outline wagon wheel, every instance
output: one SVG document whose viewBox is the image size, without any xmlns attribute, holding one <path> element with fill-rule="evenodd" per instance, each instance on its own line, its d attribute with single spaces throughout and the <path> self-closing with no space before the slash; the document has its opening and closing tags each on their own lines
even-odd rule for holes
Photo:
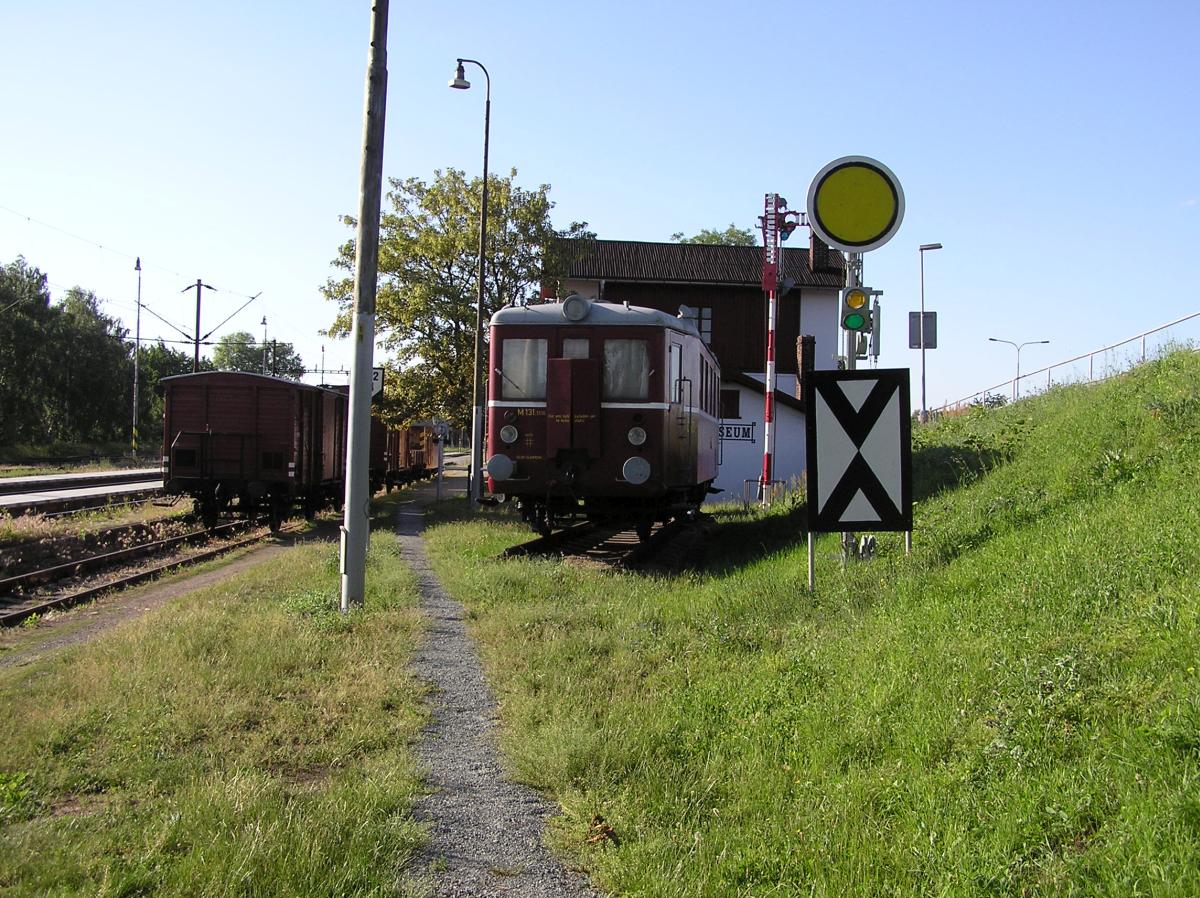
<svg viewBox="0 0 1200 898">
<path fill-rule="evenodd" d="M 217 506 L 214 502 L 196 499 L 194 503 L 194 512 L 200 519 L 206 529 L 211 529 L 216 526 L 218 520 L 219 510 Z"/>
<path fill-rule="evenodd" d="M 271 532 L 278 532 L 281 528 L 283 513 L 282 505 L 279 501 L 274 499 L 270 501 L 268 509 L 268 521 Z"/>
</svg>

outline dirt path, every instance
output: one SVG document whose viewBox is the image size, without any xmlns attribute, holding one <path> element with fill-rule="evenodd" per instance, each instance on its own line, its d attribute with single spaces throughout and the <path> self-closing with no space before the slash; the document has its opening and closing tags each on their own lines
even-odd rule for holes
<svg viewBox="0 0 1200 898">
<path fill-rule="evenodd" d="M 507 780 L 501 768 L 494 736 L 496 706 L 474 647 L 466 632 L 464 608 L 445 593 L 428 563 L 421 536 L 425 495 L 396 510 L 397 536 L 404 559 L 419 577 L 422 606 L 429 623 L 425 638 L 418 648 L 413 667 L 418 677 L 433 687 L 431 699 L 433 719 L 416 751 L 429 768 L 429 784 L 435 791 L 418 804 L 418 816 L 432 825 L 426 860 L 430 890 L 439 898 L 491 898 L 495 896 L 521 896 L 525 898 L 580 898 L 596 896 L 583 874 L 568 870 L 546 850 L 541 840 L 546 820 L 557 809 L 531 789 Z"/>
</svg>

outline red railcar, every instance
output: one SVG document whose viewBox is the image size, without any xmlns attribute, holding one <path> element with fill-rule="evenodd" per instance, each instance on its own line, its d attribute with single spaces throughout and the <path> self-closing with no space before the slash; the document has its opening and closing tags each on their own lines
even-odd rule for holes
<svg viewBox="0 0 1200 898">
<path fill-rule="evenodd" d="M 295 509 L 310 516 L 325 505 L 340 503 L 344 495 L 347 407 L 345 394 L 285 379 L 243 372 L 203 372 L 164 378 L 164 478 L 167 491 L 191 496 L 201 517 L 210 524 L 234 502 L 242 513 L 267 512 L 273 527 Z"/>
<path fill-rule="evenodd" d="M 717 475 L 720 370 L 716 359 L 691 323 L 652 309 L 593 302 L 575 294 L 560 303 L 502 309 L 491 318 L 486 471 L 490 490 L 516 500 L 524 519 L 542 533 L 577 517 L 629 520 L 645 536 L 654 522 L 696 512 Z"/>
</svg>

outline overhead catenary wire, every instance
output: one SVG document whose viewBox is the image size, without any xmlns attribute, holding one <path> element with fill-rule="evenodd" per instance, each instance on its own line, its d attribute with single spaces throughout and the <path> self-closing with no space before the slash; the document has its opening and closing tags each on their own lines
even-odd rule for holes
<svg viewBox="0 0 1200 898">
<path fill-rule="evenodd" d="M 4 205 L 0 205 L 0 210 L 11 214 L 26 221 L 59 233 L 103 251 L 117 255 L 130 260 L 135 260 L 140 257 L 136 254 L 128 253 L 87 237 L 78 234 Z M 142 261 L 143 268 L 153 268 L 159 271 L 179 277 L 188 277 L 180 272 L 152 262 L 146 262 L 144 257 Z M 250 294 L 224 288 L 222 292 L 245 298 L 251 298 Z"/>
</svg>

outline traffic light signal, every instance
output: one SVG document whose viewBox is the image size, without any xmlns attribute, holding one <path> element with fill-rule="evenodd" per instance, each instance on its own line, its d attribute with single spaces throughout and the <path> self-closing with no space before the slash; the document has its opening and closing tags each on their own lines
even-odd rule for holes
<svg viewBox="0 0 1200 898">
<path fill-rule="evenodd" d="M 842 326 L 847 330 L 857 332 L 870 331 L 871 318 L 868 306 L 870 294 L 870 289 L 863 287 L 851 287 L 843 290 L 842 294 L 841 317 Z"/>
</svg>

